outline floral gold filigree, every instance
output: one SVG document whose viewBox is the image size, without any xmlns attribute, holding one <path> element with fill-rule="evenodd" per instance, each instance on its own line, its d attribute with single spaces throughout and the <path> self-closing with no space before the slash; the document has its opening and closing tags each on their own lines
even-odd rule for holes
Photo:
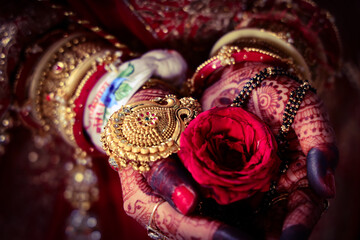
<svg viewBox="0 0 360 240">
<path fill-rule="evenodd" d="M 179 100 L 173 95 L 169 95 L 164 98 L 155 99 L 154 101 L 142 101 L 123 106 L 122 108 L 113 114 L 108 122 L 102 135 L 103 148 L 110 157 L 114 169 L 131 165 L 136 171 L 143 172 L 150 170 L 150 163 L 162 158 L 165 158 L 179 150 L 179 143 L 181 134 L 192 119 L 201 111 L 200 105 L 194 98 L 183 98 Z"/>
</svg>

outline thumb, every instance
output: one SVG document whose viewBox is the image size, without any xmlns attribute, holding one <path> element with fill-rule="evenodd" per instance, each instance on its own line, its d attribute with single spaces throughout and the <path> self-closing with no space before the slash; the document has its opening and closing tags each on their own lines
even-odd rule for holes
<svg viewBox="0 0 360 240">
<path fill-rule="evenodd" d="M 192 178 L 190 174 L 184 167 L 175 154 L 170 157 L 156 161 L 151 167 L 150 171 L 149 171 L 144 174 L 147 181 L 149 185 L 153 188 L 156 193 L 160 195 L 172 205 L 176 209 L 180 212 L 185 215 L 190 213 L 194 210 L 197 205 L 199 200 L 199 196 L 196 189 L 196 183 Z"/>
</svg>

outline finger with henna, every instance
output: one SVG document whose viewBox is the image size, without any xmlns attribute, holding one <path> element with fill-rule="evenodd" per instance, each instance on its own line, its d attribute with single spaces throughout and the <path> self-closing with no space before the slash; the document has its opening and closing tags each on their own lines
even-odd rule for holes
<svg viewBox="0 0 360 240">
<path fill-rule="evenodd" d="M 335 188 L 334 173 L 338 158 L 338 151 L 335 142 L 335 133 L 331 126 L 330 121 L 322 101 L 313 93 L 309 92 L 301 106 L 295 118 L 294 124 L 294 128 L 299 140 L 300 145 L 304 154 L 307 158 L 307 174 L 310 185 L 319 196 L 326 198 L 331 198 L 335 196 Z"/>
<path fill-rule="evenodd" d="M 310 235 L 312 230 L 318 221 L 321 215 L 324 210 L 324 203 L 323 199 L 314 193 L 311 189 L 307 188 L 301 189 L 301 188 L 296 190 L 289 195 L 288 206 L 288 212 L 285 219 L 283 226 L 282 231 L 280 238 L 281 240 L 292 239 L 298 240 L 303 239 L 307 239 Z"/>
<path fill-rule="evenodd" d="M 194 216 L 185 216 L 177 211 L 166 202 L 164 202 L 158 206 L 152 219 L 152 227 L 157 229 L 163 234 L 173 239 L 197 239 L 201 240 L 218 239 L 249 239 L 244 237 L 245 235 L 232 228 L 225 226 L 223 223 L 206 218 Z M 119 172 L 119 174 L 121 181 L 124 204 L 124 211 L 138 222 L 145 227 L 148 226 L 149 218 L 157 203 L 161 202 L 161 198 L 157 197 L 154 192 L 147 183 L 145 178 L 139 173 L 135 171 L 130 167 L 127 167 Z"/>
</svg>

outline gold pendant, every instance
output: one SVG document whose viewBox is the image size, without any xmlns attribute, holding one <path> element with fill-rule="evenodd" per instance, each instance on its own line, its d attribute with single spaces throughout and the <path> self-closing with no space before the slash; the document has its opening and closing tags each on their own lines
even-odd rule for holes
<svg viewBox="0 0 360 240">
<path fill-rule="evenodd" d="M 165 158 L 179 150 L 179 143 L 181 134 L 191 120 L 195 118 L 201 110 L 200 104 L 194 99 L 189 97 L 178 99 L 173 95 L 169 95 L 164 98 L 159 98 L 152 101 L 142 101 L 126 105 L 112 115 L 109 120 L 102 135 L 101 140 L 103 143 L 103 147 L 107 154 L 116 161 L 121 168 L 130 165 L 136 170 L 142 173 L 150 169 L 150 163 L 162 158 Z"/>
</svg>

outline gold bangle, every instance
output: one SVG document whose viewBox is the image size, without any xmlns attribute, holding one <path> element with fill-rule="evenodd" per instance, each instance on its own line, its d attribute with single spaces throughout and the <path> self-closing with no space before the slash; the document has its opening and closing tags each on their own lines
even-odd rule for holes
<svg viewBox="0 0 360 240">
<path fill-rule="evenodd" d="M 45 53 L 37 64 L 36 69 L 30 80 L 29 95 L 32 103 L 33 115 L 36 121 L 39 122 L 45 131 L 56 130 L 70 145 L 77 146 L 75 140 L 73 129 L 76 114 L 74 111 L 74 100 L 79 96 L 84 85 L 100 64 L 108 64 L 115 60 L 118 54 L 113 47 L 108 44 L 97 37 L 84 33 L 76 33 L 65 37 L 52 45 Z"/>
<path fill-rule="evenodd" d="M 203 87 L 195 82 L 203 82 L 207 81 L 212 73 L 225 66 L 233 65 L 237 63 L 244 62 L 256 62 L 260 61 L 265 63 L 271 61 L 271 63 L 277 62 L 279 64 L 284 65 L 288 68 L 290 68 L 292 73 L 298 75 L 299 69 L 295 64 L 294 66 L 292 59 L 283 54 L 280 54 L 279 51 L 271 50 L 266 48 L 248 47 L 253 45 L 248 43 L 242 45 L 235 41 L 234 45 L 224 45 L 218 50 L 213 53 L 217 55 L 210 58 L 203 63 L 197 68 L 192 77 L 187 80 L 185 86 L 190 95 L 195 94 L 199 94 L 199 90 Z M 251 53 L 256 53 L 255 56 Z M 299 78 L 303 79 L 303 76 Z"/>
<path fill-rule="evenodd" d="M 220 39 L 213 48 L 212 53 L 217 50 L 223 45 L 232 44 L 237 40 L 242 43 L 249 44 L 252 39 L 256 40 L 250 44 L 259 43 L 263 45 L 267 45 L 284 53 L 294 61 L 298 68 L 301 75 L 306 75 L 303 79 L 307 79 L 319 90 L 323 85 L 324 80 L 333 78 L 341 65 L 341 41 L 336 27 L 331 16 L 328 12 L 321 10 L 314 4 L 306 0 L 312 7 L 306 7 L 309 11 L 304 14 L 300 11 L 304 11 L 305 7 L 292 6 L 290 2 L 288 9 L 290 10 L 282 11 L 280 15 L 275 12 L 262 14 L 264 9 L 257 11 L 255 2 L 255 8 L 252 13 L 244 14 L 240 20 L 236 30 L 227 34 L 227 36 Z M 327 43 L 328 39 L 324 39 L 325 36 L 332 36 L 331 43 Z M 322 27 L 318 24 L 310 24 L 308 23 L 321 22 Z M 260 47 L 255 45 L 247 45 L 247 47 Z"/>
<path fill-rule="evenodd" d="M 220 38 L 211 51 L 211 55 L 215 54 L 222 46 L 227 45 L 235 45 L 241 48 L 253 48 L 260 49 L 267 52 L 277 55 L 283 59 L 287 62 L 292 64 L 303 79 L 307 79 L 311 80 L 312 75 L 310 71 L 309 60 L 305 58 L 306 52 L 305 44 L 299 44 L 298 41 L 291 40 L 295 42 L 291 44 L 288 42 L 290 41 L 288 36 L 282 32 L 275 32 L 271 31 L 272 29 L 267 30 L 254 28 L 247 28 L 245 29 L 240 29 L 232 31 Z"/>
<path fill-rule="evenodd" d="M 103 143 L 103 148 L 110 157 L 110 164 L 116 169 L 123 168 L 130 165 L 137 171 L 141 173 L 150 170 L 150 164 L 158 159 L 165 158 L 179 150 L 179 146 L 180 136 L 190 121 L 196 117 L 201 110 L 200 104 L 194 99 L 190 97 L 182 98 L 179 100 L 173 95 L 168 95 L 164 98 L 160 98 L 153 101 L 141 101 L 126 105 L 112 115 L 109 120 L 102 134 L 101 139 Z"/>
</svg>

